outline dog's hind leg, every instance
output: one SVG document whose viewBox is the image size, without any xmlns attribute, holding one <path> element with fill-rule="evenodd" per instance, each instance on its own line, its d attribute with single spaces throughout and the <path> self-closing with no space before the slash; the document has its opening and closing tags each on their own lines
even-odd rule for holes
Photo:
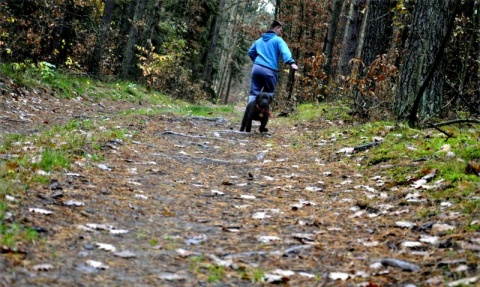
<svg viewBox="0 0 480 287">
<path fill-rule="evenodd" d="M 242 133 L 245 129 L 247 125 L 247 111 L 245 111 L 242 121 L 240 130 Z"/>
</svg>

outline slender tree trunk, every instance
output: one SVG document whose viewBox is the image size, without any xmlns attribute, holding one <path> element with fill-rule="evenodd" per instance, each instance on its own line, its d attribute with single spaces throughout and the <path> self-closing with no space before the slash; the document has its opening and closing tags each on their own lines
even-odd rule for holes
<svg viewBox="0 0 480 287">
<path fill-rule="evenodd" d="M 121 69 L 120 74 L 122 78 L 132 78 L 132 72 L 135 68 L 134 64 L 135 62 L 135 57 L 136 47 L 139 36 L 141 30 L 142 20 L 146 0 L 137 0 L 134 13 L 128 35 L 127 41 L 125 46 L 123 50 L 123 57 L 121 65 Z"/>
<path fill-rule="evenodd" d="M 291 69 L 289 69 L 289 71 L 286 89 L 287 91 L 287 100 L 291 100 L 293 95 L 295 80 L 295 70 Z M 299 10 L 300 18 L 300 22 L 302 23 L 304 22 L 305 14 L 305 3 L 302 1 L 300 4 L 300 12 Z M 303 36 L 304 31 L 302 26 L 301 26 L 296 30 L 297 36 L 297 40 L 296 38 L 297 43 L 300 43 Z M 300 49 L 298 48 L 294 48 L 292 52 L 293 57 L 297 62 L 300 56 Z M 293 31 L 293 26 L 292 29 Z"/>
<path fill-rule="evenodd" d="M 73 22 L 75 18 L 75 4 L 73 0 L 67 0 L 64 4 L 63 13 L 62 17 L 59 23 L 54 27 L 53 31 L 53 38 L 49 47 L 44 53 L 55 55 L 53 59 L 53 64 L 58 66 L 64 63 L 71 52 L 71 46 L 75 41 L 75 32 L 73 28 Z"/>
<path fill-rule="evenodd" d="M 357 48 L 358 44 L 363 15 L 360 11 L 364 9 L 366 4 L 366 0 L 352 0 L 348 14 L 347 27 L 344 36 L 343 45 L 343 49 L 340 66 L 342 76 L 343 75 L 347 75 L 351 73 L 351 70 L 349 64 L 350 60 L 355 57 L 355 52 Z"/>
<path fill-rule="evenodd" d="M 365 8 L 364 8 L 362 13 L 364 14 L 362 18 L 362 21 L 359 32 L 359 36 L 357 45 L 355 53 L 355 55 L 356 59 L 361 57 L 361 52 L 365 38 L 367 23 L 369 10 L 368 8 L 370 5 L 371 0 L 366 0 Z"/>
<path fill-rule="evenodd" d="M 138 72 L 138 68 L 136 65 L 137 61 L 136 56 L 137 46 L 146 47 L 147 43 L 151 38 L 154 32 L 155 27 L 158 22 L 160 15 L 160 0 L 137 0 L 133 16 L 131 20 L 127 41 L 124 47 L 122 55 L 123 55 L 121 66 L 120 74 L 122 78 L 134 78 Z"/>
<path fill-rule="evenodd" d="M 218 0 L 218 6 L 212 20 L 210 30 L 209 37 L 210 47 L 207 52 L 203 66 L 204 67 L 203 74 L 203 79 L 205 83 L 204 88 L 207 91 L 209 91 L 211 99 L 215 99 L 216 97 L 213 85 L 214 71 L 217 72 L 214 68 L 216 56 L 216 53 L 219 39 L 220 23 L 220 19 L 222 16 L 221 12 L 225 5 L 225 0 Z"/>
<path fill-rule="evenodd" d="M 332 73 L 332 68 L 333 52 L 338 25 L 340 18 L 341 12 L 342 6 L 343 8 L 342 2 L 344 1 L 338 0 L 334 0 L 332 14 L 327 35 L 325 41 L 324 49 L 324 53 L 326 58 L 326 62 L 324 66 L 324 72 L 326 73 L 327 77 L 331 77 Z"/>
<path fill-rule="evenodd" d="M 89 73 L 97 78 L 100 74 L 102 63 L 102 59 L 104 51 L 104 46 L 107 41 L 108 30 L 110 26 L 112 19 L 115 6 L 115 0 L 105 0 L 105 4 L 104 11 L 102 17 L 102 22 L 98 32 L 94 49 L 90 62 L 89 67 Z"/>
<path fill-rule="evenodd" d="M 228 104 L 230 91 L 233 77 L 232 73 L 229 73 L 227 88 L 227 89 L 224 102 L 226 104 Z"/>
</svg>

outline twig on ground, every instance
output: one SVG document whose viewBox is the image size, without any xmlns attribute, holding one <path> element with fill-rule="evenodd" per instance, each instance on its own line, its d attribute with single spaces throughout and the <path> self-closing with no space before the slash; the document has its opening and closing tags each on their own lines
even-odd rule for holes
<svg viewBox="0 0 480 287">
<path fill-rule="evenodd" d="M 378 141 L 373 142 L 369 143 L 363 145 L 354 147 L 354 152 L 365 150 L 369 148 L 380 144 L 382 142 Z"/>
</svg>

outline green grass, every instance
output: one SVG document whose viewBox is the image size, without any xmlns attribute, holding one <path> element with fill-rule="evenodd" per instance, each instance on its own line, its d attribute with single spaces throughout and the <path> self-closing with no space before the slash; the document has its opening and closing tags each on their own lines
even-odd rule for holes
<svg viewBox="0 0 480 287">
<path fill-rule="evenodd" d="M 208 282 L 217 282 L 222 280 L 225 275 L 225 266 L 211 265 L 208 268 Z"/>
<path fill-rule="evenodd" d="M 312 104 L 310 103 L 298 105 L 296 111 L 292 116 L 292 120 L 303 121 L 309 121 L 322 119 L 329 120 L 351 120 L 351 116 L 347 113 L 351 110 L 347 106 L 342 104 L 341 102 L 336 102 L 334 105 L 330 102 L 322 102 L 317 104 Z"/>
<path fill-rule="evenodd" d="M 251 271 L 251 280 L 254 282 L 261 282 L 263 281 L 265 276 L 265 273 L 262 269 L 256 268 L 252 270 Z"/>
<path fill-rule="evenodd" d="M 55 170 L 60 170 L 66 168 L 66 169 L 70 167 L 70 157 L 65 151 L 48 149 L 41 154 L 41 159 L 38 163 L 34 163 L 33 167 L 49 172 Z"/>
</svg>

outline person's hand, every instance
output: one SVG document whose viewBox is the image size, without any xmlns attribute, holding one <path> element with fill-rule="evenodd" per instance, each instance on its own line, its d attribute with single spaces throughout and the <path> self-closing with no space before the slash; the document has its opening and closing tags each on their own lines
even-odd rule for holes
<svg viewBox="0 0 480 287">
<path fill-rule="evenodd" d="M 291 63 L 291 68 L 294 70 L 298 70 L 298 66 L 294 63 L 292 65 Z"/>
</svg>

